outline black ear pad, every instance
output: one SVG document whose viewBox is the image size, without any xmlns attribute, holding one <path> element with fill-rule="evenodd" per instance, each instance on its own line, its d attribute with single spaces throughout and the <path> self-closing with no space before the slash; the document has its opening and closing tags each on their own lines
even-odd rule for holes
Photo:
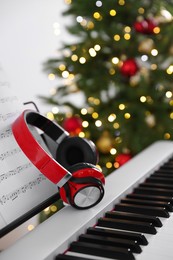
<svg viewBox="0 0 173 260">
<path fill-rule="evenodd" d="M 65 191 L 66 197 L 70 205 L 78 209 L 87 209 L 99 203 L 102 199 L 104 195 L 104 190 L 103 183 L 101 180 L 101 179 L 91 176 L 87 176 L 83 177 L 79 176 L 81 177 L 73 177 L 70 179 L 70 183 L 68 182 L 63 186 Z M 81 195 L 79 195 L 80 192 L 84 194 L 81 196 L 88 196 L 85 190 L 85 189 L 89 189 L 88 188 L 92 190 L 94 188 L 96 191 L 97 189 L 97 197 L 95 198 L 93 193 L 93 198 L 90 198 L 91 202 L 92 200 L 91 204 L 86 204 L 85 206 L 82 202 L 82 205 L 78 204 L 78 202 L 80 203 L 78 199 L 76 201 L 76 197 Z M 80 163 L 75 165 L 70 168 L 70 172 L 75 175 L 75 172 L 79 170 L 86 169 L 90 168 L 94 170 L 94 169 L 98 171 L 98 169 L 97 167 L 87 163 Z M 71 191 L 70 185 L 72 186 L 75 191 L 75 196 L 74 194 L 72 195 L 70 189 Z M 83 185 L 83 187 L 80 187 L 80 185 Z M 102 175 L 101 171 L 100 174 L 101 175 Z M 99 197 L 98 195 L 99 193 Z"/>
<path fill-rule="evenodd" d="M 66 137 L 60 144 L 57 149 L 56 154 L 56 160 L 65 168 L 69 169 L 72 165 L 85 162 L 93 164 L 97 164 L 98 160 L 98 154 L 95 146 L 93 142 L 89 140 L 83 138 L 77 137 Z"/>
</svg>

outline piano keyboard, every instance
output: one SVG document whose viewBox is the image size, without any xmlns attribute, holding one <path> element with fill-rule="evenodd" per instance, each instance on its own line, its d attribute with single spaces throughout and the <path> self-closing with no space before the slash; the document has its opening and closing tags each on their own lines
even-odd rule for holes
<svg viewBox="0 0 173 260">
<path fill-rule="evenodd" d="M 55 214 L 9 248 L 0 253 L 0 260 L 16 259 L 35 260 L 81 260 L 98 259 L 103 260 L 118 259 L 129 260 L 133 259 L 140 260 L 173 260 L 173 250 L 172 246 L 173 242 L 173 142 L 169 141 L 160 141 L 155 143 L 140 153 L 116 171 L 106 178 L 105 195 L 102 201 L 96 206 L 88 210 L 79 211 L 68 206 Z"/>
</svg>

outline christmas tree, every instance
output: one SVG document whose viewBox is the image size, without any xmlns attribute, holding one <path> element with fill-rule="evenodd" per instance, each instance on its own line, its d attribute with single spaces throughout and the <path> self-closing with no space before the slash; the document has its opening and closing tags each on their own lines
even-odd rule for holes
<svg viewBox="0 0 173 260">
<path fill-rule="evenodd" d="M 84 1 L 76 0 L 66 0 L 67 7 L 63 15 L 72 19 L 67 28 L 69 34 L 73 35 L 74 43 L 63 43 L 59 55 L 46 61 L 43 67 L 50 77 L 61 79 L 49 97 L 40 97 L 47 103 L 52 105 L 52 111 L 46 115 L 60 124 L 71 134 L 90 139 L 96 144 L 99 155 L 99 165 L 106 176 L 156 140 L 173 139 L 173 98 L 172 94 L 173 84 L 173 38 L 172 34 L 173 28 L 173 0 L 157 0 L 153 1 L 145 0 L 107 0 L 103 1 L 97 0 Z"/>
</svg>

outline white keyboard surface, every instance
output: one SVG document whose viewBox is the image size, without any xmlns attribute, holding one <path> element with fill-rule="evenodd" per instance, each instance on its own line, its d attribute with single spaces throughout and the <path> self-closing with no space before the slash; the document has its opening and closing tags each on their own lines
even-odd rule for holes
<svg viewBox="0 0 173 260">
<path fill-rule="evenodd" d="M 9 248 L 0 253 L 0 260 L 20 259 L 31 260 L 54 260 L 57 255 L 66 252 L 66 255 L 80 255 L 88 259 L 117 259 L 115 258 L 108 258 L 100 256 L 94 256 L 86 254 L 77 253 L 68 251 L 71 242 L 76 241 L 80 235 L 85 233 L 88 228 L 94 226 L 99 218 L 104 216 L 104 213 L 111 211 L 120 200 L 133 191 L 133 189 L 141 183 L 156 170 L 173 156 L 173 142 L 169 141 L 159 141 L 150 146 L 132 159 L 127 163 L 111 174 L 106 178 L 105 195 L 102 201 L 96 207 L 86 210 L 80 211 L 68 206 L 59 211 L 28 234 L 26 235 Z M 173 213 L 170 213 L 170 218 L 160 218 L 163 223 L 163 226 L 157 229 L 156 235 L 145 235 L 149 243 L 145 246 L 141 246 L 142 252 L 139 254 L 134 253 L 134 259 L 139 260 L 173 260 Z"/>
</svg>

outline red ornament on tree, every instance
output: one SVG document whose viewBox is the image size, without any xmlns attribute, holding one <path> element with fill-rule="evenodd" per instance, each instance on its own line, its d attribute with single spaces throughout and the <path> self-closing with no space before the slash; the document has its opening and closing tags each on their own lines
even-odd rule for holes
<svg viewBox="0 0 173 260">
<path fill-rule="evenodd" d="M 120 154 L 116 157 L 116 161 L 119 165 L 120 166 L 121 166 L 131 159 L 133 157 L 129 154 Z"/>
<path fill-rule="evenodd" d="M 72 135 L 76 135 L 80 133 L 82 130 L 82 122 L 81 118 L 80 118 L 76 116 L 72 116 L 74 117 L 67 118 L 64 120 L 62 125 L 64 129 Z"/>
<path fill-rule="evenodd" d="M 127 77 L 130 77 L 135 75 L 139 69 L 139 68 L 135 60 L 133 59 L 128 59 L 124 61 L 120 69 L 120 70 L 122 74 L 123 75 Z"/>
<path fill-rule="evenodd" d="M 134 23 L 134 27 L 137 32 L 145 34 L 152 34 L 154 33 L 154 29 L 157 25 L 155 21 L 152 19 L 145 19 L 141 21 L 137 21 Z"/>
</svg>

